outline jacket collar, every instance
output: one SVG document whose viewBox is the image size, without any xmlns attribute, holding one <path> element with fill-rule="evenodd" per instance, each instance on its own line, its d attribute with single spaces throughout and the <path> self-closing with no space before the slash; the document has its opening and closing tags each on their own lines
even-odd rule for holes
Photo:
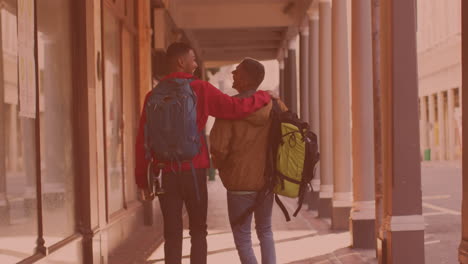
<svg viewBox="0 0 468 264">
<path fill-rule="evenodd" d="M 256 93 L 256 90 L 255 89 L 251 89 L 251 90 L 244 91 L 235 96 L 236 97 L 242 98 L 246 98 L 250 97 Z"/>
<path fill-rule="evenodd" d="M 162 78 L 161 81 L 165 81 L 164 80 L 177 78 L 184 79 L 199 79 L 191 74 L 186 73 L 182 72 L 174 72 L 172 73 L 171 73 Z"/>
</svg>

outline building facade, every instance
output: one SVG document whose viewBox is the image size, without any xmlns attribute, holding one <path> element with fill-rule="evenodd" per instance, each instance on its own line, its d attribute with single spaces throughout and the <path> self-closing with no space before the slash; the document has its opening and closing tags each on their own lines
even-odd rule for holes
<svg viewBox="0 0 468 264">
<path fill-rule="evenodd" d="M 279 92 L 289 108 L 310 122 L 312 129 L 318 134 L 321 155 L 319 180 L 314 183 L 318 216 L 331 218 L 331 230 L 350 229 L 354 248 L 377 248 L 380 264 L 424 263 L 424 220 L 422 216 L 420 166 L 419 129 L 417 104 L 418 94 L 415 0 L 302 0 L 280 1 L 248 0 L 244 1 L 214 0 L 191 1 L 185 0 L 0 0 L 1 31 L 0 64 L 0 263 L 112 263 L 126 259 L 130 262 L 150 248 L 162 242 L 162 219 L 158 201 L 140 202 L 134 180 L 134 145 L 140 111 L 145 95 L 164 73 L 164 64 L 158 59 L 172 41 L 186 41 L 193 46 L 199 60 L 199 77 L 205 79 L 209 69 L 237 63 L 246 56 L 264 60 L 278 60 Z M 128 252 L 128 245 L 141 244 L 134 252 Z"/>
<path fill-rule="evenodd" d="M 460 9 L 461 0 L 440 1 L 434 0 L 417 0 L 418 17 L 417 15 L 418 26 L 417 38 L 418 42 L 419 102 L 420 108 L 420 119 L 421 159 L 426 160 L 460 160 L 462 151 L 461 146 L 462 139 L 461 116 L 461 17 Z"/>
</svg>

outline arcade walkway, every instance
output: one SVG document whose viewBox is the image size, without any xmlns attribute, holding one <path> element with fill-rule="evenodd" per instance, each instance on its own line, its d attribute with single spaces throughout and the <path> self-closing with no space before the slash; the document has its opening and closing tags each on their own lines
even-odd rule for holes
<svg viewBox="0 0 468 264">
<path fill-rule="evenodd" d="M 60 263 L 111 264 L 128 260 L 127 251 L 136 249 L 149 259 L 140 263 L 153 263 L 162 256 L 145 250 L 142 246 L 156 244 L 162 240 L 162 221 L 158 203 L 140 204 L 133 174 L 135 164 L 134 141 L 144 96 L 163 75 L 165 67 L 163 57 L 168 45 L 175 41 L 188 42 L 194 47 L 200 66 L 196 75 L 206 80 L 208 71 L 239 62 L 244 56 L 278 61 L 279 93 L 287 105 L 309 123 L 318 136 L 321 156 L 319 175 L 314 183 L 316 192 L 311 195 L 321 219 L 331 219 L 331 224 L 306 213 L 286 227 L 281 218 L 275 220 L 279 262 L 313 259 L 313 263 L 337 263 L 361 257 L 345 247 L 351 244 L 356 248 L 376 248 L 382 264 L 424 264 L 424 245 L 425 227 L 421 194 L 416 33 L 417 29 L 416 0 L 296 0 L 282 1 L 250 0 L 246 1 L 210 0 L 86 0 L 78 1 L 0 0 L 0 138 L 0 234 L 9 242 L 0 248 L 0 263 Z M 216 182 L 212 184 L 211 213 L 210 257 L 223 259 L 209 263 L 229 263 L 235 253 L 227 231 L 223 194 Z M 468 195 L 463 202 L 463 240 L 460 247 L 460 263 L 468 263 Z M 464 39 L 464 64 L 468 63 L 468 39 Z M 468 38 L 468 15 L 463 23 L 463 38 Z M 468 83 L 468 66 L 464 66 L 464 83 Z M 10 243 L 18 238 L 27 238 L 21 243 Z M 468 194 L 468 180 L 462 189 Z M 468 14 L 468 5 L 463 5 L 464 13 Z"/>
<path fill-rule="evenodd" d="M 351 250 L 349 246 L 351 237 L 349 231 L 337 232 L 331 232 L 329 228 L 330 224 L 330 219 L 318 219 L 316 211 L 308 210 L 305 205 L 300 214 L 290 222 L 286 222 L 279 208 L 275 205 L 273 211 L 273 227 L 276 244 L 277 258 L 278 263 L 288 263 L 301 264 L 305 263 L 324 264 L 338 263 L 343 264 L 352 264 L 377 263 L 375 256 L 375 250 Z M 238 264 L 239 260 L 228 222 L 225 191 L 218 177 L 217 180 L 209 182 L 208 247 L 208 263 Z M 164 263 L 163 244 L 158 247 L 154 244 L 152 250 L 147 250 L 136 259 L 131 259 L 129 256 L 140 243 L 128 242 L 133 245 L 124 249 L 118 254 L 109 259 L 110 263 L 121 264 L 139 263 L 143 264 Z M 183 263 L 189 263 L 190 238 L 187 228 L 184 232 Z M 255 253 L 260 263 L 260 247 L 253 227 L 252 235 Z M 294 200 L 282 199 L 291 213 L 296 207 Z"/>
</svg>

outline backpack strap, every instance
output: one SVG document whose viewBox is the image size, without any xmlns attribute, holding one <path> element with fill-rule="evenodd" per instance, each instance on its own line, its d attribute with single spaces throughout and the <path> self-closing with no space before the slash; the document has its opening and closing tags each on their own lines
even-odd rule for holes
<svg viewBox="0 0 468 264">
<path fill-rule="evenodd" d="M 301 209 L 304 201 L 305 193 L 306 192 L 301 191 L 299 192 L 303 192 L 299 195 L 298 206 L 296 210 L 293 215 L 295 218 Z M 300 189 L 303 189 L 303 186 L 301 186 Z"/>
<path fill-rule="evenodd" d="M 281 109 L 278 102 L 278 99 L 273 98 L 272 101 L 272 110 L 270 111 L 274 112 L 272 111 L 279 113 L 281 112 Z"/>
<path fill-rule="evenodd" d="M 293 215 L 295 218 L 301 209 L 304 201 L 306 190 L 308 183 L 313 177 L 314 170 L 310 168 L 311 164 L 309 163 L 310 155 L 310 145 L 308 144 L 304 133 L 304 138 L 306 142 L 305 145 L 305 156 L 304 160 L 302 176 L 302 180 L 300 183 L 299 193 L 298 206 L 296 210 Z M 312 173 L 312 177 L 308 174 Z"/>
<path fill-rule="evenodd" d="M 144 142 L 145 154 L 145 158 L 146 160 L 151 162 L 152 158 L 152 155 L 151 150 L 149 144 L 149 135 L 148 126 L 147 122 L 145 122 L 144 127 Z M 149 113 L 147 109 L 149 107 L 146 105 L 144 106 L 146 117 L 148 118 Z M 151 92 L 152 94 L 152 91 Z"/>
<path fill-rule="evenodd" d="M 193 158 L 190 162 L 191 169 L 193 181 L 194 183 L 194 187 L 196 195 L 197 202 L 200 202 L 200 194 L 197 176 L 196 173 L 193 162 Z M 190 110 L 192 111 L 197 109 L 197 97 L 195 93 L 192 88 L 192 95 L 194 99 L 194 109 Z M 187 81 L 190 87 L 191 82 L 195 80 L 193 79 L 188 79 L 188 81 Z M 203 135 L 205 140 L 205 144 L 207 144 L 205 132 L 202 132 Z M 200 141 L 200 146 L 201 148 L 202 144 Z"/>
<path fill-rule="evenodd" d="M 289 222 L 291 219 L 288 212 L 286 208 L 282 202 L 277 194 L 273 194 L 275 195 L 275 201 L 280 208 L 283 213 L 285 217 L 287 222 Z"/>
</svg>

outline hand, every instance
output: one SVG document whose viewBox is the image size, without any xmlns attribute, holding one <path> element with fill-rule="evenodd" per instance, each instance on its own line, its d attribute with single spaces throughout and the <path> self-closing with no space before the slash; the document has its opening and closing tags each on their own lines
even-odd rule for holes
<svg viewBox="0 0 468 264">
<path fill-rule="evenodd" d="M 139 197 L 140 201 L 151 201 L 155 198 L 154 194 L 151 194 L 148 188 L 139 188 Z"/>
</svg>

